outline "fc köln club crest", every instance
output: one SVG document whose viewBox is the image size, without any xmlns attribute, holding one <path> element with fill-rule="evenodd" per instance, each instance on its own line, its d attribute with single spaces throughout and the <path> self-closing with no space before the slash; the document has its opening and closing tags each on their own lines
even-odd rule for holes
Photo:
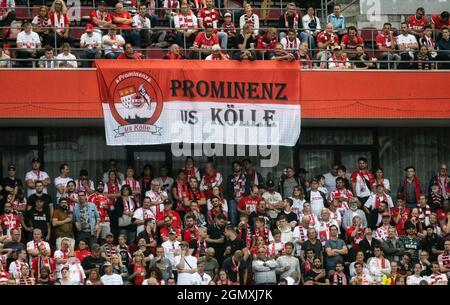
<svg viewBox="0 0 450 305">
<path fill-rule="evenodd" d="M 156 135 L 161 135 L 161 128 L 156 125 L 163 108 L 163 99 L 162 92 L 159 86 L 153 78 L 147 74 L 139 71 L 127 71 L 117 76 L 113 81 L 109 89 L 110 98 L 109 103 L 111 112 L 114 118 L 120 125 L 118 129 L 115 129 L 115 137 L 119 137 L 131 132 L 147 132 Z"/>
</svg>

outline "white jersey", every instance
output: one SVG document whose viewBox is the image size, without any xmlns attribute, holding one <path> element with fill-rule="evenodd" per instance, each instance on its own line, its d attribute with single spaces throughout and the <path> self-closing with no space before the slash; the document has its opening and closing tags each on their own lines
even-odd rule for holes
<svg viewBox="0 0 450 305">
<path fill-rule="evenodd" d="M 310 196 L 311 212 L 319 218 L 321 217 L 321 213 L 324 207 L 324 199 L 319 191 L 312 191 L 311 189 Z"/>
<path fill-rule="evenodd" d="M 151 28 L 151 24 L 150 19 L 144 16 L 143 17 L 138 14 L 132 18 L 133 22 L 132 25 L 134 28 L 141 29 L 149 29 Z"/>
<path fill-rule="evenodd" d="M 32 171 L 30 171 L 26 173 L 25 177 L 25 181 L 30 180 L 31 180 L 34 182 L 38 180 L 43 181 L 48 178 L 49 178 L 49 175 L 44 171 L 36 171 L 38 172 Z M 29 189 L 28 187 L 27 192 L 27 197 L 31 196 L 32 194 L 36 193 L 36 190 L 34 189 Z M 47 188 L 48 187 L 44 187 L 43 192 L 43 193 L 47 194 L 48 193 Z"/>
<path fill-rule="evenodd" d="M 62 63 L 66 62 L 73 68 L 77 68 L 78 66 L 76 59 L 76 56 L 70 53 L 66 55 L 63 53 L 61 53 L 56 56 L 58 66 Z"/>
<path fill-rule="evenodd" d="M 123 280 L 121 276 L 117 274 L 106 275 L 106 274 L 101 277 L 101 280 L 104 285 L 123 285 Z"/>
</svg>

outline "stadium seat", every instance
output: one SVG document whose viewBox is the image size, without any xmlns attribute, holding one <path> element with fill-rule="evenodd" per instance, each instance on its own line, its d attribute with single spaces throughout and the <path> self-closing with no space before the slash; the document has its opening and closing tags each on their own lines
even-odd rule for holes
<svg viewBox="0 0 450 305">
<path fill-rule="evenodd" d="M 163 55 L 164 57 L 164 52 L 162 50 L 158 49 L 154 49 L 150 47 L 146 50 L 145 55 L 144 53 L 146 59 L 162 59 Z"/>
<path fill-rule="evenodd" d="M 363 39 L 365 47 L 371 49 L 375 47 L 376 36 L 378 35 L 378 30 L 374 27 L 364 27 L 361 31 L 361 38 Z"/>
<path fill-rule="evenodd" d="M 29 11 L 28 7 L 24 6 L 16 6 L 15 11 L 16 19 L 28 19 L 30 18 Z"/>
</svg>

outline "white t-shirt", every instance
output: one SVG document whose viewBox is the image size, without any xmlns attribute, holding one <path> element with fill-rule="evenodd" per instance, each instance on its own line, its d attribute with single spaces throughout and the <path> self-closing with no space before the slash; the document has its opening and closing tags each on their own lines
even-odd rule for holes
<svg viewBox="0 0 450 305">
<path fill-rule="evenodd" d="M 59 176 L 54 179 L 54 183 L 56 187 L 61 184 L 65 187 L 63 188 L 66 189 L 66 186 L 69 181 L 73 180 L 73 179 L 69 177 L 63 178 Z M 56 193 L 57 202 L 58 204 L 60 197 L 61 199 L 61 192 L 60 194 L 57 190 Z"/>
<path fill-rule="evenodd" d="M 201 275 L 197 272 L 193 274 L 192 273 L 191 281 L 191 285 L 209 285 L 210 281 L 212 280 L 210 276 L 209 275 L 205 273 L 202 275 Z"/>
<path fill-rule="evenodd" d="M 142 220 L 144 221 L 152 218 L 156 220 L 156 216 L 151 209 L 147 209 L 139 208 L 134 212 L 133 217 L 134 218 L 138 220 Z M 144 225 L 139 225 L 136 230 L 136 234 L 138 234 L 145 230 L 145 229 Z"/>
<path fill-rule="evenodd" d="M 178 278 L 177 285 L 191 285 L 192 283 L 192 276 L 193 274 L 185 272 L 179 272 L 178 274 Z M 197 268 L 197 260 L 194 256 L 190 255 L 184 257 L 185 261 L 185 266 L 184 270 L 189 270 Z M 181 255 L 175 257 L 174 264 L 176 266 L 180 263 L 181 259 Z"/>
<path fill-rule="evenodd" d="M 112 46 L 111 44 L 105 42 L 108 40 L 111 40 L 111 37 L 108 35 L 104 35 L 102 38 L 103 48 L 105 51 L 105 55 L 111 52 L 123 52 L 123 50 L 122 48 L 117 46 L 117 45 Z M 123 37 L 119 34 L 115 37 L 114 41 L 126 43 Z M 124 177 L 123 178 L 123 173 L 121 179 L 119 174 L 119 179 L 122 181 Z"/>
<path fill-rule="evenodd" d="M 407 277 L 406 284 L 409 285 L 419 285 L 421 281 L 425 280 L 426 282 L 427 280 L 427 278 L 422 276 L 411 275 Z"/>
<path fill-rule="evenodd" d="M 397 44 L 407 44 L 406 49 L 409 50 L 410 48 L 411 47 L 407 46 L 418 42 L 415 36 L 410 34 L 405 35 L 401 34 L 402 35 L 397 36 L 396 41 L 397 39 Z"/>
<path fill-rule="evenodd" d="M 323 208 L 324 208 L 324 200 L 320 192 L 318 191 L 312 191 L 311 189 L 310 196 L 311 212 L 319 218 L 321 217 L 321 213 Z"/>
<path fill-rule="evenodd" d="M 174 271 L 175 269 L 176 271 L 175 257 L 179 257 L 181 254 L 181 250 L 180 243 L 179 241 L 175 241 L 173 242 L 169 240 L 163 242 L 161 246 L 164 248 L 165 257 L 171 262 Z"/>
<path fill-rule="evenodd" d="M 101 48 L 102 42 L 102 38 L 100 34 L 96 32 L 93 32 L 91 37 L 90 35 L 89 37 L 88 33 L 86 33 L 82 34 L 80 40 L 80 44 L 84 43 L 87 48 L 91 49 L 94 47 Z"/>
<path fill-rule="evenodd" d="M 259 16 L 255 14 L 251 14 L 253 15 L 249 19 L 253 21 L 253 26 L 255 35 L 258 35 L 259 31 L 259 26 L 260 28 L 259 21 Z M 245 14 L 243 16 L 242 14 L 239 21 L 240 23 L 240 28 L 242 32 L 243 30 L 243 28 L 246 23 Z"/>
<path fill-rule="evenodd" d="M 123 281 L 121 276 L 117 274 L 107 275 L 106 274 L 101 277 L 101 281 L 102 281 L 104 285 L 123 285 Z"/>
<path fill-rule="evenodd" d="M 149 18 L 140 16 L 139 13 L 132 18 L 133 21 L 132 26 L 138 29 L 150 29 L 151 27 L 151 23 Z"/>
<path fill-rule="evenodd" d="M 75 55 L 74 55 L 70 53 L 67 55 L 63 54 L 65 53 L 61 53 L 56 56 L 56 59 L 58 60 L 62 60 L 67 61 L 69 65 L 73 68 L 77 68 L 77 63 Z M 61 63 L 61 61 L 57 61 L 57 62 L 58 68 Z"/>
<path fill-rule="evenodd" d="M 17 36 L 16 43 L 22 43 L 22 48 L 36 48 L 36 47 L 41 45 L 40 37 L 37 33 L 32 31 L 28 34 L 24 31 L 21 31 Z"/>
<path fill-rule="evenodd" d="M 25 177 L 25 181 L 30 180 L 36 181 L 38 180 L 43 181 L 48 178 L 49 178 L 49 176 L 45 171 L 41 171 L 37 172 L 37 173 L 33 171 L 30 171 L 26 173 Z M 32 194 L 36 193 L 36 190 L 34 189 L 27 189 L 27 197 L 31 196 Z M 47 194 L 47 188 L 45 187 L 44 186 L 43 193 Z"/>
<path fill-rule="evenodd" d="M 279 202 L 282 201 L 281 193 L 275 192 L 272 194 L 269 192 L 265 192 L 262 196 L 263 200 L 264 199 L 271 204 L 274 204 Z M 275 218 L 278 216 L 278 212 L 274 210 L 269 210 L 269 213 L 268 213 L 271 218 Z"/>
</svg>

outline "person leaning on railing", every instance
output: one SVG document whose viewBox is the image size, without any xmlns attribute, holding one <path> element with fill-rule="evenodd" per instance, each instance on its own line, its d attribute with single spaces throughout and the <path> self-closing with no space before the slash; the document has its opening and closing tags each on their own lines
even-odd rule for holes
<svg viewBox="0 0 450 305">
<path fill-rule="evenodd" d="M 41 68 L 52 69 L 57 67 L 57 62 L 55 61 L 56 57 L 54 55 L 54 48 L 49 45 L 48 45 L 45 47 L 45 51 L 44 55 L 39 58 L 38 66 Z"/>
</svg>

